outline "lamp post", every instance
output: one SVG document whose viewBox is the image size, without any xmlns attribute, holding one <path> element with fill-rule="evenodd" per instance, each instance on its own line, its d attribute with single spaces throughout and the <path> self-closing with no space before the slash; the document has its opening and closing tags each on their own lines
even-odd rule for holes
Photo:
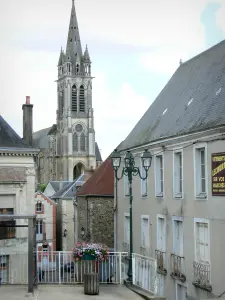
<svg viewBox="0 0 225 300">
<path fill-rule="evenodd" d="M 135 159 L 131 152 L 129 151 L 126 152 L 124 160 L 124 165 L 122 168 L 122 172 L 120 176 L 118 176 L 118 171 L 120 167 L 121 163 L 121 156 L 118 150 L 116 149 L 115 149 L 111 156 L 113 166 L 116 180 L 119 181 L 124 175 L 129 177 L 128 178 L 129 186 L 130 208 L 130 247 L 129 264 L 127 276 L 128 276 L 128 281 L 132 282 L 132 264 L 133 242 L 133 231 L 132 224 L 133 226 L 132 219 L 132 203 L 133 199 L 132 190 L 132 182 L 133 176 L 135 176 L 139 175 L 139 177 L 143 180 L 147 179 L 148 175 L 148 171 L 151 165 L 152 157 L 151 153 L 146 149 L 141 157 L 142 167 L 143 167 L 145 171 L 145 175 L 144 177 L 141 173 L 140 168 L 135 166 Z"/>
</svg>

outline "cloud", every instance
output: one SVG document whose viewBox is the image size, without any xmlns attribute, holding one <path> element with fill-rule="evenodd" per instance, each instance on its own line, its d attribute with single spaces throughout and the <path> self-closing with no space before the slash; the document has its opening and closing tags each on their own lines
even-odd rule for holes
<svg viewBox="0 0 225 300">
<path fill-rule="evenodd" d="M 109 85 L 106 75 L 102 73 L 96 74 L 96 79 L 94 83 L 94 91 L 93 95 L 94 99 L 93 104 L 94 107 L 95 121 L 96 139 L 102 152 L 104 158 L 106 158 L 112 151 L 128 134 L 145 112 L 149 106 L 149 100 L 144 96 L 137 93 L 128 82 L 123 82 L 119 90 L 112 90 Z"/>
<path fill-rule="evenodd" d="M 221 28 L 225 33 L 225 17 L 224 19 L 225 13 L 225 3 L 224 1 L 220 1 L 221 3 L 221 5 L 216 14 L 216 22 L 218 27 Z"/>
</svg>

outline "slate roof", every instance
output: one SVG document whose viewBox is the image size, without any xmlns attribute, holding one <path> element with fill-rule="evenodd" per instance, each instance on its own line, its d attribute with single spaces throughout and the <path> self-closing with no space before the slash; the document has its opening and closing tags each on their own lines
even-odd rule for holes
<svg viewBox="0 0 225 300">
<path fill-rule="evenodd" d="M 225 124 L 225 41 L 222 42 L 186 62 L 181 64 L 164 88 L 152 104 L 121 145 L 120 150 L 130 148 L 161 139 L 204 130 L 219 126 Z"/>
<path fill-rule="evenodd" d="M 48 127 L 50 128 L 46 128 L 33 133 L 33 143 L 35 147 L 42 149 L 47 149 L 48 147 L 48 133 L 52 127 Z"/>
<path fill-rule="evenodd" d="M 60 190 L 50 197 L 53 199 L 72 199 L 75 197 L 76 191 L 76 186 L 82 186 L 85 182 L 89 176 L 88 174 L 82 174 L 79 178 L 72 182 L 70 182 L 66 185 Z"/>
<path fill-rule="evenodd" d="M 47 184 L 51 184 L 51 185 L 55 192 L 58 192 L 60 189 L 60 184 L 62 184 L 62 188 L 64 188 L 70 183 L 72 182 L 68 181 L 61 181 L 63 182 L 59 181 L 51 181 Z"/>
<path fill-rule="evenodd" d="M 93 174 L 85 183 L 79 190 L 77 193 L 77 196 L 104 196 L 113 197 L 114 195 L 114 171 L 112 165 L 111 158 L 109 157 L 97 168 Z"/>
<path fill-rule="evenodd" d="M 31 148 L 31 146 L 24 141 L 11 127 L 4 119 L 0 114 L 0 148 Z"/>
</svg>

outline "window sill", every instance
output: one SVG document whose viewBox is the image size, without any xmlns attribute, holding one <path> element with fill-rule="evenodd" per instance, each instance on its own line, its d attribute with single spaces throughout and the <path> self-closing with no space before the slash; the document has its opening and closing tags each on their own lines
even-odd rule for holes
<svg viewBox="0 0 225 300">
<path fill-rule="evenodd" d="M 199 200 L 207 200 L 207 194 L 205 193 L 201 193 L 197 195 L 196 194 L 196 199 Z"/>
<path fill-rule="evenodd" d="M 178 194 L 174 194 L 173 197 L 175 199 L 182 199 L 183 198 L 183 194 L 181 193 L 176 193 Z"/>
<path fill-rule="evenodd" d="M 143 194 L 142 193 L 141 198 L 145 199 L 149 196 L 147 194 Z"/>
<path fill-rule="evenodd" d="M 161 191 L 161 193 L 156 194 L 155 197 L 158 198 L 163 198 L 164 196 L 164 195 Z"/>
</svg>

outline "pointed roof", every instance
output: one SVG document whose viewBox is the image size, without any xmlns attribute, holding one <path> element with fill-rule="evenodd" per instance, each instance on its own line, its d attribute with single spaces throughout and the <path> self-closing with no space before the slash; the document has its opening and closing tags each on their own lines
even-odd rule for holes
<svg viewBox="0 0 225 300">
<path fill-rule="evenodd" d="M 3 118 L 0 114 L 0 148 L 31 148 L 31 146 L 26 143 L 11 127 Z"/>
<path fill-rule="evenodd" d="M 85 62 L 90 62 L 90 57 L 87 45 L 86 46 L 86 47 L 83 58 Z"/>
<path fill-rule="evenodd" d="M 68 35 L 66 51 L 66 59 L 68 59 L 72 61 L 73 62 L 77 60 L 81 60 L 82 56 L 82 49 L 81 44 L 79 31 L 77 18 L 75 8 L 74 0 L 72 0 L 72 5 L 70 21 Z"/>
<path fill-rule="evenodd" d="M 131 149 L 152 142 L 160 141 L 162 139 L 201 131 L 214 128 L 225 125 L 225 89 L 224 85 L 225 79 L 225 40 L 187 61 L 182 63 L 175 72 L 169 81 L 155 100 L 124 141 L 120 145 L 119 150 Z"/>
<path fill-rule="evenodd" d="M 85 183 L 80 189 L 77 193 L 77 196 L 94 196 L 109 197 L 113 197 L 114 195 L 114 171 L 112 165 L 111 158 L 109 157 L 102 163 L 100 167 L 96 169 L 94 173 Z"/>
</svg>

